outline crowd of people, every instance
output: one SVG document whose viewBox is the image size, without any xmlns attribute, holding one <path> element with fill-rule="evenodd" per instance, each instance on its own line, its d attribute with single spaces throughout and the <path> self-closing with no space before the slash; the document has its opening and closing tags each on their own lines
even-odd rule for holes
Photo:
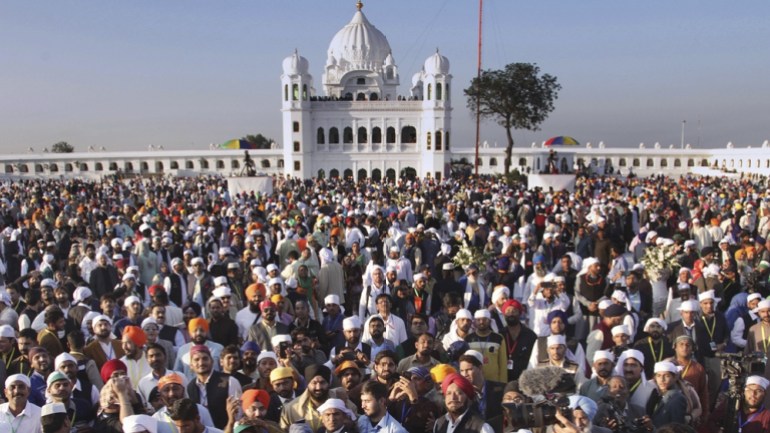
<svg viewBox="0 0 770 433">
<path fill-rule="evenodd" d="M 770 340 L 770 185 L 767 178 L 658 177 L 626 179 L 596 176 L 578 178 L 574 192 L 533 190 L 492 178 L 469 180 L 402 179 L 392 182 L 275 177 L 272 193 L 254 192 L 231 196 L 222 178 L 61 180 L 35 179 L 0 185 L 0 276 L 5 289 L 0 294 L 0 382 L 4 403 L 0 405 L 0 431 L 105 433 L 450 432 L 717 432 L 729 419 L 731 401 L 720 358 L 723 353 L 767 353 Z M 770 432 L 770 413 L 765 406 L 770 368 L 740 376 L 738 423 L 741 433 Z M 558 406 L 546 427 L 526 414 Z"/>
</svg>

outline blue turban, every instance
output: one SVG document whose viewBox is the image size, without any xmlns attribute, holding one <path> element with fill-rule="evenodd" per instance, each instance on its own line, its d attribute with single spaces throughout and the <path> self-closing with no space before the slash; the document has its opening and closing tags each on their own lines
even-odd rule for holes
<svg viewBox="0 0 770 433">
<path fill-rule="evenodd" d="M 553 319 L 557 317 L 561 318 L 563 323 L 567 325 L 568 316 L 567 316 L 566 312 L 565 312 L 561 310 L 557 309 L 548 313 L 546 321 L 549 325 L 551 323 Z"/>
<path fill-rule="evenodd" d="M 588 419 L 592 421 L 598 409 L 596 402 L 589 398 L 584 396 L 574 395 L 569 397 L 569 407 L 573 410 L 581 409 L 586 415 Z"/>
<path fill-rule="evenodd" d="M 247 341 L 241 346 L 240 350 L 242 353 L 248 351 L 253 351 L 257 353 L 257 357 L 261 352 L 261 347 L 256 343 L 252 341 Z"/>
<path fill-rule="evenodd" d="M 540 263 L 544 263 L 545 259 L 544 255 L 540 253 L 538 253 L 534 255 L 533 259 L 533 263 L 535 264 Z"/>
<path fill-rule="evenodd" d="M 510 259 L 508 256 L 504 256 L 500 258 L 499 258 L 497 262 L 497 266 L 498 270 L 503 271 L 508 271 L 510 267 Z"/>
</svg>

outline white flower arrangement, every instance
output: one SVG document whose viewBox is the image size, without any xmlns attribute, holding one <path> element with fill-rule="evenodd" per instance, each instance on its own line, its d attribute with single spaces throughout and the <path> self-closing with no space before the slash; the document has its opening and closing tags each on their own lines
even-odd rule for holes
<svg viewBox="0 0 770 433">
<path fill-rule="evenodd" d="M 671 275 L 681 267 L 680 263 L 676 260 L 676 253 L 672 244 L 668 246 L 649 246 L 646 250 L 641 262 L 644 266 L 645 270 L 651 281 L 664 281 Z"/>
<path fill-rule="evenodd" d="M 469 265 L 474 264 L 478 266 L 480 275 L 485 272 L 487 263 L 492 257 L 491 255 L 483 253 L 483 249 L 469 245 L 468 242 L 464 241 L 458 252 L 453 258 L 453 262 L 456 266 L 461 267 L 466 270 Z"/>
</svg>

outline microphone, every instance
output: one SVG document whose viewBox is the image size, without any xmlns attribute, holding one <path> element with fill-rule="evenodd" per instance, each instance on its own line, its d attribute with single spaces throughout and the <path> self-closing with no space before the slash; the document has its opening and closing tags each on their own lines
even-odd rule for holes
<svg viewBox="0 0 770 433">
<path fill-rule="evenodd" d="M 574 379 L 560 367 L 552 366 L 524 370 L 518 380 L 520 389 L 528 396 L 542 395 L 559 392 L 565 392 L 569 390 L 574 390 L 575 386 Z"/>
</svg>

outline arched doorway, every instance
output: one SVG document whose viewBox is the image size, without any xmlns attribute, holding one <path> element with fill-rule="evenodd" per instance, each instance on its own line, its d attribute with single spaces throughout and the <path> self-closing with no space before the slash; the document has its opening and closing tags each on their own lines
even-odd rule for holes
<svg viewBox="0 0 770 433">
<path fill-rule="evenodd" d="M 372 172 L 371 176 L 372 180 L 376 182 L 380 182 L 382 178 L 382 173 L 380 169 L 373 169 Z"/>
<path fill-rule="evenodd" d="M 386 170 L 386 178 L 390 181 L 395 181 L 396 179 L 396 170 L 391 168 Z"/>
<path fill-rule="evenodd" d="M 400 177 L 404 177 L 411 181 L 415 179 L 417 175 L 416 169 L 415 169 L 411 167 L 407 167 L 401 170 Z"/>
<path fill-rule="evenodd" d="M 337 169 L 333 169 L 331 170 L 329 175 L 330 179 L 335 179 L 339 178 L 339 172 Z"/>
<path fill-rule="evenodd" d="M 323 169 L 319 169 L 318 172 L 318 176 L 317 174 L 318 179 L 324 179 L 325 177 L 325 171 Z"/>
<path fill-rule="evenodd" d="M 357 175 L 357 179 L 358 181 L 362 181 L 366 179 L 367 177 L 367 171 L 364 169 L 359 169 Z"/>
<path fill-rule="evenodd" d="M 346 169 L 345 168 L 343 180 L 348 180 L 353 178 L 353 170 L 351 169 Z"/>
</svg>

